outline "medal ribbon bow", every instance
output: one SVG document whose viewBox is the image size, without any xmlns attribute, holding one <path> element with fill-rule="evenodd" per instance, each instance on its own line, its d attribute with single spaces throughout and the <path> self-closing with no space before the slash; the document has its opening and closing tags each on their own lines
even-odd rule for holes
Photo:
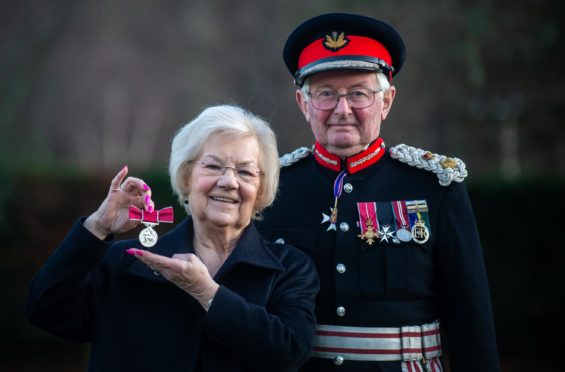
<svg viewBox="0 0 565 372">
<path fill-rule="evenodd" d="M 174 217 L 173 207 L 167 207 L 160 210 L 155 210 L 152 212 L 148 212 L 144 210 L 141 210 L 134 205 L 130 205 L 129 210 L 129 216 L 130 220 L 139 221 L 146 223 L 158 224 L 162 222 L 165 223 L 173 223 Z"/>
</svg>

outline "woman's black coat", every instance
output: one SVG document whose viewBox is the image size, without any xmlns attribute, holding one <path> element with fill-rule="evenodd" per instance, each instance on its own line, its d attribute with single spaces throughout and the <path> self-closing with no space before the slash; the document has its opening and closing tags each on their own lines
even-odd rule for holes
<svg viewBox="0 0 565 372">
<path fill-rule="evenodd" d="M 221 285 L 208 312 L 204 311 L 194 298 L 154 272 L 140 261 L 123 252 L 130 247 L 142 248 L 137 241 L 104 242 L 93 236 L 79 220 L 57 250 L 34 278 L 29 291 L 26 312 L 32 323 L 47 331 L 76 342 L 91 342 L 89 371 L 217 371 L 294 370 L 308 358 L 312 345 L 315 327 L 314 302 L 319 286 L 315 268 L 305 254 L 287 245 L 270 243 L 263 239 L 252 224 L 245 231 L 239 243 L 213 279 Z M 162 236 L 152 252 L 169 257 L 176 253 L 194 252 L 192 221 L 190 217 L 168 234 Z"/>
</svg>

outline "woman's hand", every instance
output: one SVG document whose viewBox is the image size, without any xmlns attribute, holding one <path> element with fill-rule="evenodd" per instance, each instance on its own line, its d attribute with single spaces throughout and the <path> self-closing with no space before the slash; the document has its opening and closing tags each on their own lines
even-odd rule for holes
<svg viewBox="0 0 565 372">
<path fill-rule="evenodd" d="M 108 194 L 96 212 L 91 215 L 85 220 L 84 225 L 88 230 L 100 239 L 104 239 L 110 235 L 125 232 L 137 226 L 141 222 L 137 221 L 130 221 L 129 216 L 129 206 L 133 205 L 139 208 L 152 212 L 154 208 L 154 204 L 151 198 L 151 190 L 141 179 L 132 177 L 125 178 L 129 172 L 126 165 L 114 178 L 111 182 Z"/>
<path fill-rule="evenodd" d="M 214 298 L 219 286 L 210 275 L 207 268 L 201 260 L 195 254 L 176 254 L 171 258 L 159 255 L 143 250 L 129 248 L 126 252 L 136 257 L 155 271 L 159 272 L 162 276 L 195 298 L 205 310 L 208 310 L 210 300 Z"/>
</svg>

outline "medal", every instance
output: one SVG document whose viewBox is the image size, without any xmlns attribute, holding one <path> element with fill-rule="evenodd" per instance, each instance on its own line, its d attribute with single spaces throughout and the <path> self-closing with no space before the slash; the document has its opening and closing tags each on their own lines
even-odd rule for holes
<svg viewBox="0 0 565 372">
<path fill-rule="evenodd" d="M 371 245 L 381 236 L 379 232 L 379 225 L 377 217 L 377 208 L 375 202 L 361 202 L 356 204 L 357 206 L 359 215 L 361 232 L 358 236 L 362 241 L 365 240 L 367 244 Z"/>
<path fill-rule="evenodd" d="M 143 246 L 150 248 L 151 247 L 155 245 L 158 239 L 158 236 L 155 230 L 152 228 L 153 224 L 148 224 L 148 223 L 144 225 L 148 226 L 140 232 L 139 236 L 139 240 Z"/>
<path fill-rule="evenodd" d="M 333 188 L 334 196 L 334 207 L 332 208 L 330 207 L 331 214 L 329 217 L 326 213 L 322 213 L 322 218 L 321 225 L 329 221 L 330 223 L 326 231 L 332 230 L 337 231 L 336 227 L 338 211 L 337 207 L 338 201 L 343 189 L 343 179 L 348 174 L 344 171 L 339 173 L 334 182 Z"/>
<path fill-rule="evenodd" d="M 403 228 L 396 231 L 396 236 L 399 241 L 404 242 L 408 242 L 412 240 L 412 232 L 408 230 Z"/>
<path fill-rule="evenodd" d="M 393 232 L 389 230 L 391 226 L 387 225 L 383 225 L 381 230 L 379 230 L 380 242 L 384 242 L 388 243 L 389 241 L 388 242 L 389 237 L 392 241 L 394 239 L 393 234 Z"/>
<path fill-rule="evenodd" d="M 145 247 L 149 248 L 154 246 L 157 242 L 158 238 L 158 233 L 152 228 L 162 223 L 172 223 L 174 218 L 173 208 L 169 207 L 156 211 L 150 212 L 137 208 L 136 206 L 130 205 L 129 210 L 129 219 L 132 221 L 139 221 L 146 226 L 139 234 L 139 242 Z"/>
<path fill-rule="evenodd" d="M 326 222 L 330 221 L 330 225 L 328 227 L 326 231 L 332 230 L 337 231 L 336 229 L 337 215 L 337 199 L 336 199 L 334 208 L 330 208 L 331 212 L 331 216 L 329 216 L 324 213 L 322 213 L 322 224 Z"/>
<path fill-rule="evenodd" d="M 397 243 L 404 242 L 408 242 L 412 240 L 412 235 L 409 230 L 409 220 L 408 213 L 405 201 L 391 201 L 395 221 L 396 233 L 396 240 L 393 238 L 393 242 Z"/>
<path fill-rule="evenodd" d="M 428 216 L 428 208 L 426 200 L 414 200 L 412 201 L 406 201 L 407 208 L 410 222 L 412 227 L 411 231 L 412 239 L 415 243 L 420 244 L 425 244 L 429 239 L 430 235 Z"/>
<path fill-rule="evenodd" d="M 379 235 L 378 231 L 374 231 L 373 226 L 372 220 L 367 218 L 366 223 L 366 228 L 364 232 L 358 235 L 361 239 L 362 240 L 366 240 L 369 245 L 372 245 L 379 236 Z"/>
<path fill-rule="evenodd" d="M 419 215 L 419 219 L 417 220 L 412 228 L 412 237 L 413 241 L 419 244 L 423 244 L 428 241 L 429 237 L 429 231 L 421 217 Z"/>
</svg>

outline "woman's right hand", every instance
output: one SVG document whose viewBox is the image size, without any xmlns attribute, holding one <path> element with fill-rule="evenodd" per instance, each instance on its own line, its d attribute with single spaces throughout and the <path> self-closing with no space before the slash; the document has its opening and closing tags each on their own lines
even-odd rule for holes
<svg viewBox="0 0 565 372">
<path fill-rule="evenodd" d="M 151 190 L 142 179 L 131 177 L 126 178 L 128 171 L 127 166 L 124 166 L 111 182 L 108 194 L 96 212 L 92 214 L 85 220 L 84 225 L 89 231 L 102 240 L 113 234 L 123 233 L 130 230 L 138 225 L 141 221 L 131 221 L 129 218 L 129 206 L 132 205 L 150 212 L 154 211 L 154 204 L 151 198 Z"/>
<path fill-rule="evenodd" d="M 196 299 L 207 312 L 211 302 L 219 288 L 219 284 L 214 281 L 205 265 L 196 254 L 189 253 L 175 254 L 171 257 L 162 256 L 151 252 L 134 248 L 131 248 L 125 251 L 134 256 L 147 265 L 152 269 Z"/>
</svg>

